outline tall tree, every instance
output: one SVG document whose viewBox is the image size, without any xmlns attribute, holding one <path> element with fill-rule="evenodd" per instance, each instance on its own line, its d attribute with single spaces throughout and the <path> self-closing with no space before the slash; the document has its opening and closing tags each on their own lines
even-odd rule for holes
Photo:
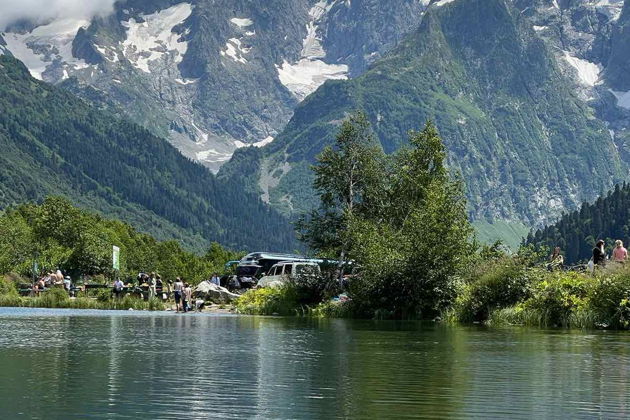
<svg viewBox="0 0 630 420">
<path fill-rule="evenodd" d="M 320 194 L 321 208 L 300 222 L 302 239 L 318 251 L 336 252 L 342 262 L 347 257 L 353 258 L 360 268 L 360 273 L 352 282 L 350 292 L 360 313 L 366 315 L 378 312 L 397 317 L 413 317 L 429 315 L 440 311 L 454 298 L 456 277 L 474 254 L 473 230 L 467 218 L 466 205 L 461 181 L 452 178 L 446 166 L 446 151 L 435 126 L 429 122 L 422 131 L 410 133 L 409 146 L 388 158 L 374 144 L 369 126 L 362 113 L 354 115 L 342 125 L 335 148 L 325 149 L 314 168 L 316 175 L 315 187 Z"/>
<path fill-rule="evenodd" d="M 377 144 L 369 123 L 364 113 L 359 111 L 353 114 L 342 123 L 334 146 L 325 148 L 317 160 L 317 164 L 313 168 L 315 175 L 314 187 L 320 196 L 321 206 L 307 217 L 298 222 L 298 230 L 301 239 L 313 249 L 324 255 L 338 257 L 341 269 L 347 257 L 350 246 L 350 238 L 348 234 L 352 221 L 362 213 L 369 212 L 381 191 L 383 177 L 381 161 L 385 158 L 383 152 Z"/>
</svg>

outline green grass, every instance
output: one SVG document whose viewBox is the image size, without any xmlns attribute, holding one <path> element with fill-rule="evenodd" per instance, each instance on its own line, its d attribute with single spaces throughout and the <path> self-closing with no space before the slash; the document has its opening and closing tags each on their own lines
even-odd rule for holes
<svg viewBox="0 0 630 420">
<path fill-rule="evenodd" d="M 52 289 L 37 297 L 23 297 L 13 293 L 0 295 L 0 307 L 50 308 L 83 309 L 108 310 L 127 310 L 131 309 L 138 310 L 160 311 L 165 309 L 163 302 L 155 298 L 148 301 L 133 297 L 127 296 L 121 299 L 112 299 L 105 301 L 100 301 L 96 299 L 85 297 L 81 297 L 74 299 L 70 299 L 65 291 L 58 289 Z"/>
<path fill-rule="evenodd" d="M 523 238 L 526 237 L 530 229 L 524 224 L 517 222 L 497 221 L 493 222 L 481 221 L 474 221 L 473 225 L 477 234 L 479 241 L 485 244 L 492 244 L 498 240 L 500 240 L 513 251 L 517 250 Z"/>
</svg>

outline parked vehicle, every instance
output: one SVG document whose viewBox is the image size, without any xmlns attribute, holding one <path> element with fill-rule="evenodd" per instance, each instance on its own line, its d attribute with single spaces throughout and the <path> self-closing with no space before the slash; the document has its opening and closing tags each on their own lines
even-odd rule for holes
<svg viewBox="0 0 630 420">
<path fill-rule="evenodd" d="M 276 287 L 303 277 L 315 278 L 321 276 L 321 269 L 319 263 L 312 260 L 303 260 L 299 261 L 286 261 L 280 262 L 272 266 L 268 273 L 258 281 L 258 287 Z"/>
</svg>

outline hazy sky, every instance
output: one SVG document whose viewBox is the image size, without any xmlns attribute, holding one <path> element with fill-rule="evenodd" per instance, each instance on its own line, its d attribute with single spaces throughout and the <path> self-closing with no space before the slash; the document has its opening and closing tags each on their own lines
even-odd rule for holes
<svg viewBox="0 0 630 420">
<path fill-rule="evenodd" d="M 79 18 L 90 18 L 97 15 L 106 15 L 113 10 L 113 5 L 116 0 L 0 0 L 0 31 L 5 30 L 7 25 L 17 20 L 25 18 L 39 23 L 56 17 Z"/>
</svg>

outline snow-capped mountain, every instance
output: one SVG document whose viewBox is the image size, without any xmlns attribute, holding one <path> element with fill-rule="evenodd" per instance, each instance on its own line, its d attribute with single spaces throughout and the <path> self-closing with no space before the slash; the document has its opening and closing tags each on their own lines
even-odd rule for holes
<svg viewBox="0 0 630 420">
<path fill-rule="evenodd" d="M 219 176 L 227 178 L 244 177 L 243 187 L 258 192 L 262 199 L 287 213 L 302 213 L 317 204 L 309 190 L 312 180 L 311 164 L 325 146 L 333 143 L 338 121 L 354 109 L 364 109 L 384 149 L 389 152 L 405 144 L 407 130 L 419 128 L 428 118 L 435 121 L 449 150 L 449 164 L 465 180 L 471 219 L 482 224 L 490 221 L 513 237 L 516 229 L 540 225 L 555 220 L 565 211 L 595 198 L 618 182 L 628 179 L 630 160 L 628 136 L 630 121 L 630 37 L 630 2 L 617 0 L 432 0 L 421 18 L 421 24 L 382 59 L 376 61 L 367 72 L 349 81 L 332 81 L 322 86 L 298 107 L 292 120 L 274 142 L 257 153 L 247 150 L 237 152 L 231 162 L 222 168 Z"/>
<path fill-rule="evenodd" d="M 377 0 L 280 0 L 270 1 L 222 0 L 159 0 L 129 0 L 116 3 L 112 15 L 92 19 L 60 18 L 38 25 L 20 22 L 8 27 L 2 35 L 6 46 L 0 40 L 0 52 L 7 51 L 25 63 L 34 77 L 53 83 L 62 83 L 71 78 L 77 79 L 64 84 L 75 93 L 89 97 L 97 92 L 111 107 L 117 107 L 156 133 L 168 138 L 186 155 L 216 170 L 238 148 L 247 145 L 263 146 L 271 142 L 284 127 L 298 104 L 327 80 L 349 78 L 362 74 L 370 64 L 379 58 L 417 25 L 429 0 L 389 0 L 386 5 Z"/>
</svg>

